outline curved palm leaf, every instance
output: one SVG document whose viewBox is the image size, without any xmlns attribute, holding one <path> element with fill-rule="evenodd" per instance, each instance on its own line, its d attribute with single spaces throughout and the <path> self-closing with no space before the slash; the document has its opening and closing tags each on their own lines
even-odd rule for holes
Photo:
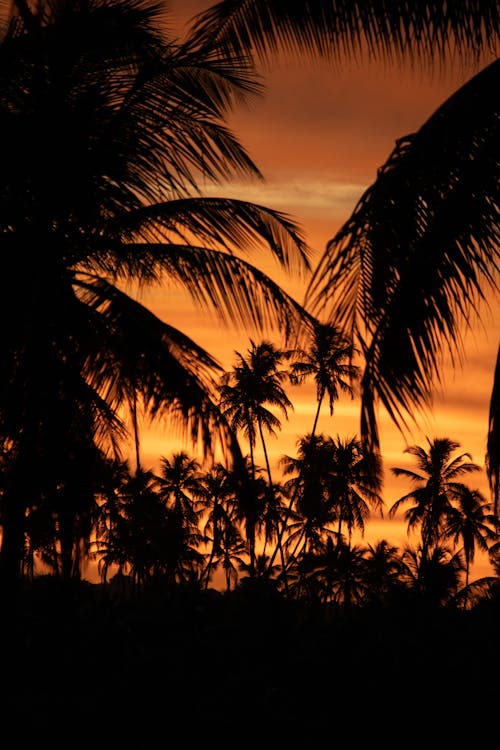
<svg viewBox="0 0 500 750">
<path fill-rule="evenodd" d="M 390 62 L 413 61 L 425 67 L 450 55 L 454 51 L 463 60 L 466 56 L 476 62 L 482 49 L 490 49 L 499 41 L 500 13 L 498 7 L 486 0 L 472 0 L 465 3 L 448 3 L 441 0 L 384 0 L 340 2 L 336 0 L 318 0 L 308 3 L 290 2 L 286 0 L 222 0 L 194 17 L 193 34 L 197 39 L 217 40 L 233 51 L 255 53 L 262 61 L 281 51 L 295 50 L 313 57 L 319 54 L 336 62 L 343 60 L 378 59 Z"/>
<path fill-rule="evenodd" d="M 500 85 L 500 60 L 482 71 L 443 104 L 416 134 L 401 140 L 381 170 L 375 183 L 365 192 L 352 215 L 329 244 L 314 273 L 306 297 L 306 304 L 315 312 L 335 311 L 330 315 L 357 338 L 366 362 L 362 380 L 362 437 L 377 446 L 378 438 L 374 402 L 378 397 L 396 424 L 407 424 L 406 417 L 430 404 L 434 383 L 438 379 L 443 345 L 451 352 L 455 365 L 463 355 L 461 331 L 479 314 L 487 292 L 498 288 L 500 226 L 498 219 L 499 192 L 498 171 L 500 136 L 498 99 L 487 94 Z"/>
<path fill-rule="evenodd" d="M 200 346 L 183 333 L 162 321 L 149 310 L 103 279 L 81 275 L 77 282 L 77 292 L 85 304 L 97 313 L 95 324 L 100 328 L 100 335 L 94 335 L 95 349 L 89 352 L 91 363 L 88 375 L 95 388 L 104 394 L 115 410 L 131 403 L 133 393 L 137 392 L 141 395 L 146 412 L 152 418 L 165 417 L 184 435 L 189 435 L 194 445 L 200 441 L 208 453 L 213 449 L 216 437 L 220 438 L 223 447 L 232 444 L 233 438 L 217 405 L 218 396 L 215 376 L 222 371 L 220 364 Z"/>
</svg>

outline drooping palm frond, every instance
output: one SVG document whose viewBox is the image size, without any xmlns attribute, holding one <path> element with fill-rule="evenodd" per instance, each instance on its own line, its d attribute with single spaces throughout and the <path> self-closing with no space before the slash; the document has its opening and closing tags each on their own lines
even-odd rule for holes
<svg viewBox="0 0 500 750">
<path fill-rule="evenodd" d="M 490 403 L 486 458 L 486 469 L 493 503 L 494 513 L 498 518 L 499 511 L 500 491 L 500 346 L 499 348 L 496 363 L 491 398 Z"/>
<path fill-rule="evenodd" d="M 82 274 L 75 283 L 78 296 L 90 311 L 94 311 L 94 348 L 89 350 L 88 376 L 94 388 L 102 393 L 115 410 L 130 406 L 134 393 L 140 396 L 147 416 L 153 420 L 158 417 L 164 418 L 182 435 L 190 438 L 193 445 L 202 447 L 208 456 L 218 444 L 223 450 L 232 443 L 232 438 L 217 406 L 217 386 L 215 378 L 222 372 L 222 367 L 209 353 L 180 331 L 162 321 L 149 310 L 116 287 L 102 279 Z"/>
<path fill-rule="evenodd" d="M 311 280 L 306 296 L 306 306 L 314 312 L 327 314 L 357 339 L 366 363 L 362 379 L 362 437 L 378 445 L 375 402 L 379 399 L 395 422 L 406 426 L 406 418 L 415 419 L 415 412 L 430 405 L 444 350 L 450 351 L 454 365 L 463 360 L 463 328 L 478 320 L 488 292 L 497 292 L 500 263 L 500 241 L 498 164 L 500 160 L 500 115 L 498 98 L 487 93 L 500 87 L 500 60 L 487 67 L 445 102 L 417 133 L 400 140 L 372 186 L 363 195 L 350 218 L 328 244 Z"/>
<path fill-rule="evenodd" d="M 196 197 L 156 203 L 117 216 L 110 224 L 110 230 L 157 242 L 175 242 L 179 239 L 186 243 L 193 242 L 197 245 L 203 244 L 246 256 L 270 250 L 281 267 L 299 275 L 304 275 L 311 270 L 310 263 L 311 249 L 307 244 L 299 225 L 286 214 L 277 210 L 250 202 L 224 197 Z M 154 263 L 154 252 L 147 263 Z"/>
<path fill-rule="evenodd" d="M 377 59 L 389 62 L 411 61 L 427 66 L 444 58 L 455 50 L 458 58 L 476 61 L 483 50 L 493 48 L 500 40 L 500 12 L 497 5 L 486 0 L 472 0 L 450 3 L 443 0 L 384 0 L 340 2 L 336 0 L 316 0 L 312 2 L 291 2 L 287 0 L 223 0 L 196 15 L 193 20 L 193 33 L 196 37 L 223 42 L 230 49 L 240 52 L 253 52 L 263 61 L 280 51 L 305 53 L 313 57 L 319 55 L 337 62 L 342 60 Z"/>
</svg>

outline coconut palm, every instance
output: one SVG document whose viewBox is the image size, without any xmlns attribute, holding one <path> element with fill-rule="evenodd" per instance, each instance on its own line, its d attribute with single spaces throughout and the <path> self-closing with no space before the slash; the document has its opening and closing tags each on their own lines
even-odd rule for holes
<svg viewBox="0 0 500 750">
<path fill-rule="evenodd" d="M 401 555 L 406 571 L 406 580 L 409 587 L 418 600 L 434 606 L 442 606 L 453 600 L 460 590 L 460 585 L 465 566 L 462 551 L 455 552 L 446 546 L 438 545 L 434 546 L 430 554 L 419 545 L 417 548 L 405 547 Z"/>
<path fill-rule="evenodd" d="M 271 408 L 278 409 L 287 419 L 288 411 L 294 408 L 284 389 L 283 383 L 289 380 L 289 372 L 281 367 L 283 362 L 289 358 L 289 352 L 280 349 L 270 341 L 266 340 L 259 343 L 251 340 L 245 356 L 236 350 L 236 361 L 232 370 L 222 375 L 220 389 L 220 409 L 230 425 L 235 432 L 243 432 L 249 443 L 252 481 L 256 480 L 255 449 L 258 435 L 263 452 L 268 480 L 267 489 L 271 503 L 274 507 L 272 475 L 264 431 L 275 437 L 282 423 Z M 250 534 L 251 567 L 254 559 L 255 527 Z"/>
<path fill-rule="evenodd" d="M 327 246 L 307 290 L 306 305 L 317 315 L 331 319 L 356 341 L 364 356 L 360 435 L 367 448 L 380 446 L 376 405 L 379 400 L 402 432 L 430 403 L 439 378 L 442 352 L 448 349 L 455 364 L 463 361 L 464 349 L 461 331 L 482 314 L 481 303 L 490 292 L 496 294 L 499 264 L 498 193 L 498 108 L 500 27 L 498 9 L 486 0 L 451 4 L 442 0 L 406 0 L 340 3 L 333 0 L 319 0 L 313 4 L 288 3 L 281 0 L 222 0 L 193 19 L 193 34 L 221 40 L 228 49 L 250 52 L 267 65 L 281 53 L 330 60 L 333 71 L 347 63 L 376 60 L 396 65 L 405 63 L 431 71 L 460 63 L 475 76 L 441 107 L 416 134 L 402 135 L 375 182 L 361 198 L 352 215 Z"/>
<path fill-rule="evenodd" d="M 403 591 L 403 579 L 405 567 L 398 548 L 385 540 L 380 540 L 373 544 L 368 544 L 365 553 L 365 564 L 364 579 L 366 587 L 365 601 L 374 604 L 389 604 L 396 595 Z"/>
<path fill-rule="evenodd" d="M 373 456 L 367 457 L 363 450 L 363 446 L 357 437 L 342 439 L 338 434 L 336 438 L 330 439 L 332 447 L 331 454 L 332 459 L 329 468 L 328 486 L 331 501 L 336 510 L 337 530 L 340 539 L 343 532 L 343 524 L 347 527 L 348 539 L 351 540 L 353 531 L 357 529 L 364 535 L 365 525 L 372 511 L 378 512 L 382 517 L 383 511 L 383 500 L 379 493 L 381 486 L 381 469 L 377 466 L 374 471 Z"/>
<path fill-rule="evenodd" d="M 480 467 L 472 462 L 469 452 L 453 456 L 454 452 L 460 447 L 460 443 L 448 438 L 427 439 L 428 449 L 418 445 L 410 446 L 404 451 L 416 459 L 418 471 L 402 467 L 392 467 L 392 473 L 397 477 L 405 477 L 414 485 L 414 489 L 397 500 L 389 510 L 389 516 L 393 517 L 403 506 L 413 503 L 403 514 L 408 523 L 408 532 L 420 527 L 422 544 L 422 555 L 424 559 L 441 542 L 449 521 L 455 514 L 453 501 L 462 496 L 468 487 L 457 480 L 463 475 L 479 471 Z"/>
<path fill-rule="evenodd" d="M 215 572 L 220 568 L 224 575 L 226 590 L 230 590 L 232 585 L 236 586 L 239 578 L 238 568 L 246 552 L 246 545 L 240 531 L 241 507 L 238 496 L 238 489 L 234 473 L 228 470 L 226 466 L 219 462 L 201 475 L 201 491 L 198 496 L 205 509 L 203 531 L 203 539 L 208 546 L 208 550 L 203 578 L 207 589 Z"/>
<path fill-rule="evenodd" d="M 328 395 L 330 417 L 334 412 L 334 405 L 343 393 L 353 398 L 354 394 L 354 385 L 359 373 L 359 369 L 353 362 L 356 351 L 351 343 L 335 325 L 318 321 L 314 323 L 309 349 L 297 348 L 293 354 L 293 360 L 290 365 L 291 378 L 293 383 L 301 384 L 311 376 L 315 382 L 317 407 L 311 434 L 315 434 L 324 397 Z"/>
<path fill-rule="evenodd" d="M 327 538 L 338 539 L 338 532 L 332 527 L 337 518 L 335 504 L 332 500 L 330 483 L 333 460 L 333 441 L 322 434 L 318 435 L 308 434 L 297 441 L 297 457 L 283 456 L 280 461 L 284 476 L 290 476 L 283 486 L 296 498 L 295 511 L 287 512 L 286 545 L 288 552 L 288 566 L 296 564 L 301 558 L 323 552 Z"/>
<path fill-rule="evenodd" d="M 172 454 L 170 458 L 160 457 L 160 472 L 156 479 L 156 488 L 159 495 L 167 507 L 171 509 L 173 513 L 183 518 L 185 525 L 195 530 L 199 527 L 200 518 L 203 510 L 199 497 L 202 490 L 201 464 L 195 459 L 191 457 L 183 450 Z"/>
<path fill-rule="evenodd" d="M 455 506 L 448 518 L 444 532 L 445 537 L 449 537 L 455 544 L 462 542 L 466 568 L 465 572 L 466 576 L 465 585 L 468 586 L 470 567 L 475 558 L 476 546 L 480 551 L 487 552 L 490 545 L 499 540 L 497 515 L 493 512 L 491 505 L 480 491 L 476 489 L 464 488 L 455 497 Z"/>
<path fill-rule="evenodd" d="M 309 251 L 297 226 L 281 213 L 247 202 L 218 197 L 205 198 L 198 184 L 239 178 L 262 179 L 261 173 L 224 122 L 225 115 L 242 99 L 260 91 L 252 70 L 244 60 L 195 43 L 177 44 L 162 35 L 158 4 L 149 0 L 93 0 L 83 3 L 49 0 L 43 3 L 15 3 L 0 38 L 0 120 L 6 144 L 0 188 L 0 229 L 4 250 L 3 278 L 10 287 L 22 278 L 23 294 L 0 296 L 4 325 L 0 341 L 5 366 L 0 374 L 0 443 L 11 459 L 2 502 L 3 539 L 0 560 L 1 575 L 12 580 L 19 576 L 26 512 L 42 495 L 53 497 L 91 445 L 118 456 L 127 435 L 127 414 L 169 419 L 209 455 L 218 439 L 238 456 L 238 447 L 216 405 L 216 376 L 222 370 L 214 358 L 181 332 L 152 314 L 138 299 L 143 288 L 168 281 L 181 286 L 202 309 L 210 310 L 226 322 L 252 326 L 260 331 L 277 324 L 286 336 L 303 317 L 301 306 L 243 256 L 267 246 L 285 270 L 307 271 Z M 41 466 L 54 468 L 42 480 Z"/>
<path fill-rule="evenodd" d="M 317 405 L 312 430 L 307 439 L 313 440 L 316 433 L 317 426 L 324 398 L 328 394 L 330 416 L 333 415 L 335 402 L 339 399 L 341 394 L 347 394 L 352 398 L 354 394 L 354 384 L 358 376 L 358 367 L 352 362 L 356 352 L 353 346 L 337 327 L 329 323 L 314 321 L 309 340 L 309 347 L 304 349 L 299 347 L 293 350 L 290 366 L 290 379 L 293 384 L 302 384 L 307 378 L 311 377 L 315 380 Z M 296 492 L 291 492 L 287 508 L 278 536 L 279 543 L 284 533 L 288 519 L 296 499 Z M 271 558 L 271 564 L 279 547 L 278 544 Z M 298 491 L 300 484 L 297 480 L 295 486 Z"/>
</svg>

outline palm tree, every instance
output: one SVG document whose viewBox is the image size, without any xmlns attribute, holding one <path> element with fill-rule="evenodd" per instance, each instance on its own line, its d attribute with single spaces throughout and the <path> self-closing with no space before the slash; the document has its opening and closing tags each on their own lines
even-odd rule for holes
<svg viewBox="0 0 500 750">
<path fill-rule="evenodd" d="M 290 365 L 290 381 L 295 384 L 302 384 L 308 377 L 312 377 L 316 384 L 317 407 L 311 432 L 307 438 L 312 441 L 315 435 L 324 397 L 328 394 L 330 417 L 334 411 L 334 405 L 342 393 L 354 396 L 353 384 L 358 376 L 358 367 L 352 363 L 356 352 L 353 346 L 337 327 L 329 323 L 314 321 L 310 336 L 309 349 L 296 348 L 292 354 L 292 361 Z M 273 561 L 283 536 L 289 516 L 296 499 L 295 491 L 290 494 L 288 505 L 278 536 L 278 544 L 271 558 L 271 565 Z M 295 486 L 298 491 L 300 484 L 297 480 Z"/>
<path fill-rule="evenodd" d="M 371 510 L 376 511 L 383 515 L 383 500 L 379 493 L 381 486 L 381 471 L 378 467 L 374 470 L 373 456 L 367 457 L 364 452 L 362 444 L 356 437 L 342 439 L 339 435 L 334 439 L 330 439 L 332 447 L 331 454 L 332 459 L 329 468 L 328 484 L 331 501 L 336 509 L 337 529 L 340 538 L 344 522 L 347 527 L 349 542 L 351 539 L 353 530 L 358 529 L 364 536 L 365 524 L 369 518 Z"/>
<path fill-rule="evenodd" d="M 412 502 L 415 503 L 405 511 L 404 516 L 408 523 L 408 532 L 420 526 L 422 545 L 422 558 L 431 555 L 433 550 L 442 540 L 449 521 L 455 515 L 453 501 L 463 495 L 467 488 L 463 483 L 456 480 L 463 475 L 481 470 L 479 466 L 466 459 L 472 459 L 469 453 L 463 453 L 453 457 L 453 453 L 460 447 L 460 443 L 448 438 L 427 438 L 428 450 L 421 446 L 415 445 L 410 446 L 404 451 L 416 458 L 418 471 L 400 467 L 393 467 L 392 472 L 395 476 L 408 478 L 415 488 L 397 500 L 389 510 L 389 516 L 394 516 L 401 507 Z"/>
<path fill-rule="evenodd" d="M 351 216 L 327 246 L 307 289 L 306 304 L 315 314 L 332 320 L 356 342 L 365 360 L 361 381 L 361 439 L 368 449 L 380 447 L 376 403 L 380 401 L 401 431 L 432 403 L 433 388 L 439 383 L 442 350 L 450 351 L 454 365 L 464 360 L 462 330 L 481 315 L 481 303 L 489 292 L 496 294 L 499 264 L 498 201 L 498 89 L 500 85 L 500 60 L 496 60 L 500 37 L 497 9 L 486 0 L 451 4 L 442 0 L 337 3 L 333 0 L 319 0 L 313 4 L 288 3 L 277 0 L 223 0 L 193 18 L 192 33 L 200 38 L 220 40 L 228 49 L 249 52 L 266 64 L 282 52 L 330 60 L 334 71 L 347 61 L 378 60 L 398 65 L 404 62 L 428 71 L 460 61 L 466 70 L 488 64 L 442 106 L 416 134 L 402 136 L 372 185 L 361 198 Z"/>
<path fill-rule="evenodd" d="M 347 394 L 352 398 L 354 394 L 353 384 L 358 377 L 359 369 L 353 362 L 356 351 L 351 343 L 335 325 L 317 321 L 314 325 L 309 349 L 296 349 L 293 354 L 294 361 L 290 365 L 291 378 L 293 383 L 302 384 L 309 376 L 315 380 L 317 405 L 311 435 L 315 434 L 324 397 L 328 394 L 330 417 L 334 412 L 334 404 L 339 398 L 341 394 Z"/>
<path fill-rule="evenodd" d="M 201 503 L 199 497 L 202 491 L 202 480 L 200 463 L 196 459 L 192 458 L 183 450 L 172 454 L 171 458 L 160 457 L 160 474 L 156 478 L 156 486 L 159 496 L 165 504 L 175 514 L 184 518 L 184 523 L 194 530 L 198 529 L 202 510 Z"/>
<path fill-rule="evenodd" d="M 235 364 L 232 370 L 222 376 L 220 388 L 220 408 L 232 429 L 237 432 L 242 431 L 249 443 L 252 481 L 256 480 L 255 457 L 255 450 L 258 434 L 264 455 L 268 481 L 267 487 L 270 499 L 273 491 L 272 473 L 264 433 L 265 429 L 271 436 L 276 436 L 276 432 L 281 426 L 280 420 L 268 406 L 279 410 L 286 417 L 293 406 L 284 389 L 283 384 L 289 377 L 288 370 L 280 369 L 284 360 L 289 357 L 289 353 L 280 349 L 267 339 L 258 344 L 250 339 L 250 346 L 247 350 L 246 356 L 237 351 Z M 250 534 L 251 567 L 254 559 L 255 525 Z M 274 504 L 274 497 L 270 502 Z"/>
<path fill-rule="evenodd" d="M 364 579 L 366 586 L 365 602 L 376 604 L 390 604 L 394 596 L 403 590 L 404 583 L 403 579 L 405 568 L 398 548 L 385 540 L 380 540 L 373 545 L 368 543 L 365 554 L 365 566 Z"/>
<path fill-rule="evenodd" d="M 323 434 L 317 435 L 308 434 L 298 440 L 297 457 L 283 456 L 280 461 L 285 476 L 292 476 L 284 485 L 296 499 L 296 510 L 287 513 L 286 522 L 286 546 L 289 550 L 287 566 L 295 565 L 301 558 L 323 552 L 327 538 L 338 539 L 338 532 L 333 529 L 333 524 L 337 518 L 335 505 L 332 499 L 330 490 L 331 470 L 333 462 L 333 442 Z"/>
<path fill-rule="evenodd" d="M 225 579 L 226 591 L 230 590 L 232 585 L 236 586 L 239 578 L 238 568 L 241 563 L 246 550 L 245 543 L 240 531 L 241 505 L 238 495 L 238 490 L 233 471 L 228 470 L 222 463 L 218 462 L 201 476 L 201 490 L 199 494 L 200 500 L 204 508 L 204 517 L 203 536 L 205 543 L 209 545 L 203 577 L 207 588 L 215 572 L 221 567 Z"/>
<path fill-rule="evenodd" d="M 415 549 L 408 546 L 402 551 L 402 560 L 405 565 L 407 584 L 418 600 L 434 606 L 442 606 L 453 600 L 459 591 L 461 578 L 465 568 L 462 551 L 454 552 L 446 546 L 436 545 L 429 554 L 420 545 Z"/>
<path fill-rule="evenodd" d="M 94 445 L 117 457 L 127 435 L 127 409 L 134 418 L 141 410 L 150 418 L 167 418 L 209 454 L 217 440 L 240 461 L 237 444 L 216 405 L 216 376 L 222 370 L 213 357 L 182 333 L 155 316 L 137 300 L 142 288 L 170 280 L 186 289 L 196 304 L 227 322 L 252 326 L 260 331 L 277 325 L 286 337 L 306 317 L 301 306 L 243 256 L 266 246 L 288 272 L 303 272 L 309 269 L 309 251 L 298 227 L 280 212 L 243 201 L 203 196 L 198 178 L 214 183 L 236 176 L 261 180 L 261 173 L 223 121 L 234 104 L 259 90 L 251 67 L 239 57 L 219 55 L 219 49 L 195 43 L 178 44 L 161 35 L 157 4 L 151 0 L 95 0 L 89 4 L 64 0 L 56 3 L 15 3 L 0 38 L 0 118 L 6 149 L 0 186 L 0 231 L 4 245 L 3 277 L 13 283 L 22 278 L 23 296 L 1 295 L 1 315 L 11 323 L 3 328 L 0 342 L 5 366 L 0 374 L 0 444 L 12 458 L 3 496 L 0 568 L 3 579 L 16 580 L 19 575 L 26 513 L 42 496 L 58 494 L 64 471 L 42 478 L 38 466 L 79 467 L 82 454 Z"/>
<path fill-rule="evenodd" d="M 363 602 L 367 592 L 367 584 L 365 575 L 366 563 L 366 548 L 361 545 L 353 545 L 349 542 L 343 542 L 333 545 L 330 539 L 325 553 L 318 558 L 318 566 L 314 574 L 321 581 L 326 601 L 331 601 L 342 606 L 348 610 L 355 604 Z"/>
<path fill-rule="evenodd" d="M 488 552 L 488 542 L 492 543 L 499 540 L 498 529 L 498 520 L 496 514 L 492 512 L 492 507 L 479 490 L 472 490 L 466 487 L 455 496 L 456 504 L 448 518 L 444 533 L 445 537 L 450 537 L 455 544 L 462 541 L 466 570 L 465 586 L 468 587 L 470 566 L 474 562 L 476 546 L 483 552 Z"/>
</svg>

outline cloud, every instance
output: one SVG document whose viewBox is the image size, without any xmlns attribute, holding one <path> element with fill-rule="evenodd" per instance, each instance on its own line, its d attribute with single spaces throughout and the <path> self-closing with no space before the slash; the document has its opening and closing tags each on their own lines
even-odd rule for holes
<svg viewBox="0 0 500 750">
<path fill-rule="evenodd" d="M 221 196 L 244 200 L 303 217 L 314 218 L 322 218 L 326 215 L 344 216 L 352 210 L 364 191 L 365 186 L 359 183 L 342 182 L 332 175 L 309 176 L 303 174 L 299 177 L 267 179 L 265 183 L 254 184 L 231 182 L 223 186 L 206 184 L 202 189 L 205 196 Z"/>
</svg>

